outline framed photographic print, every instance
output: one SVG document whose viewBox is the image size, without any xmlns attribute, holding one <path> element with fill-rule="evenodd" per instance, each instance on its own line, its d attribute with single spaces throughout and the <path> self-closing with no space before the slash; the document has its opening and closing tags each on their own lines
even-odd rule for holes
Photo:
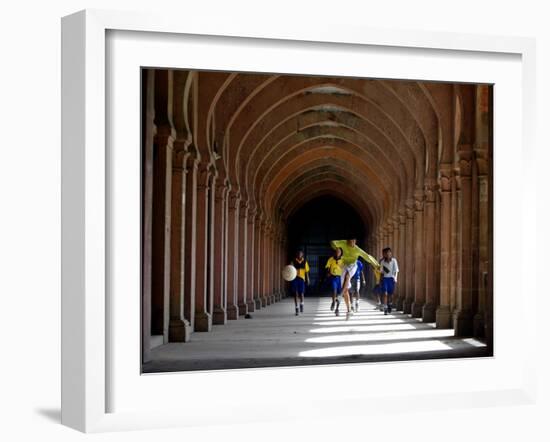
<svg viewBox="0 0 550 442">
<path fill-rule="evenodd" d="M 63 328 L 62 423 L 86 432 L 287 418 L 289 399 L 311 417 L 325 408 L 387 411 L 411 407 L 431 409 L 531 402 L 535 384 L 533 352 L 534 321 L 525 321 L 529 306 L 520 299 L 533 290 L 526 258 L 534 220 L 533 194 L 509 178 L 528 171 L 534 101 L 534 43 L 530 39 L 345 28 L 336 29 L 223 26 L 199 20 L 182 25 L 175 18 L 101 11 L 85 11 L 63 18 Z M 512 320 L 527 323 L 521 336 L 513 332 Z M 510 211 L 507 201 L 521 201 L 521 210 Z M 375 384 L 363 381 L 372 378 L 389 380 Z"/>
</svg>

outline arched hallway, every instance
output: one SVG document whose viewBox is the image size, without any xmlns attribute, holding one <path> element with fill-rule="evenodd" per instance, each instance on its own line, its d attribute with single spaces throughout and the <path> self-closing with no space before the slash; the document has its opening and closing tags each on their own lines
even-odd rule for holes
<svg viewBox="0 0 550 442">
<path fill-rule="evenodd" d="M 443 334 L 451 333 L 457 343 L 474 336 L 486 343 L 485 354 L 492 354 L 492 86 L 486 85 L 310 76 L 155 69 L 142 69 L 142 348 L 144 371 L 175 344 L 187 353 L 220 335 L 241 328 L 252 336 L 260 336 L 255 329 L 276 316 L 283 325 L 296 318 L 285 318 L 287 288 L 279 273 L 297 246 L 304 247 L 313 267 L 308 296 L 324 294 L 319 278 L 329 252 L 327 240 L 358 236 L 359 246 L 378 259 L 384 246 L 391 246 L 401 269 L 394 301 L 403 321 L 415 329 L 427 324 Z M 372 272 L 368 274 L 367 294 L 374 284 Z M 359 312 L 371 320 L 375 313 Z"/>
</svg>

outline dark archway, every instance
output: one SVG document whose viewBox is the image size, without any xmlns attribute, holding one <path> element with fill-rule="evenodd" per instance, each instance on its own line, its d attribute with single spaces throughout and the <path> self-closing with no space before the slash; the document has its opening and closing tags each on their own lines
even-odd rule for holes
<svg viewBox="0 0 550 442">
<path fill-rule="evenodd" d="M 298 248 L 304 249 L 310 268 L 310 285 L 307 290 L 307 294 L 314 295 L 329 295 L 329 290 L 324 283 L 324 267 L 327 260 L 333 253 L 329 242 L 334 239 L 343 239 L 355 236 L 359 244 L 363 246 L 367 235 L 367 229 L 360 216 L 352 206 L 337 197 L 327 195 L 315 198 L 307 202 L 290 216 L 287 223 L 288 241 L 287 259 L 289 262 Z"/>
</svg>

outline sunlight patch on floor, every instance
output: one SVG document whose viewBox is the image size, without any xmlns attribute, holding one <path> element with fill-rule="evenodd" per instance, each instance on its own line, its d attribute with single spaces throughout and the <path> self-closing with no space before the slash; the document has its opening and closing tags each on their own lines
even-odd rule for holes
<svg viewBox="0 0 550 442">
<path fill-rule="evenodd" d="M 453 348 L 438 340 L 429 340 L 431 341 L 410 342 L 381 344 L 329 347 L 320 349 L 303 351 L 299 353 L 299 357 L 326 357 L 362 355 L 390 354 L 437 351 L 449 351 Z"/>
<path fill-rule="evenodd" d="M 304 341 L 307 343 L 330 343 L 372 341 L 401 339 L 406 340 L 406 339 L 439 338 L 446 338 L 454 336 L 454 331 L 451 329 L 439 329 L 437 330 L 426 330 L 404 331 L 389 332 L 366 334 L 332 335 L 309 338 Z"/>
</svg>

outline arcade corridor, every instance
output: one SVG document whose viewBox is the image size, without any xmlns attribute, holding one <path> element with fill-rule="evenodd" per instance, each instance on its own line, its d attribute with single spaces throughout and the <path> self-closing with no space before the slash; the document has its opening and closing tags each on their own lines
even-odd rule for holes
<svg viewBox="0 0 550 442">
<path fill-rule="evenodd" d="M 419 357 L 493 354 L 492 207 L 492 85 L 456 83 L 159 69 L 142 69 L 142 361 L 144 371 L 196 367 L 193 357 L 204 356 L 206 366 L 246 341 L 251 351 L 266 340 L 275 354 L 279 345 L 290 350 L 271 357 L 276 364 L 290 357 L 299 363 L 335 356 L 376 360 L 413 354 Z M 362 310 L 346 325 L 326 311 L 327 289 L 322 280 L 324 263 L 330 254 L 329 240 L 356 237 L 361 248 L 378 259 L 384 247 L 390 246 L 399 262 L 400 274 L 394 301 L 398 313 L 381 319 L 375 310 Z M 295 319 L 281 271 L 298 246 L 304 249 L 312 268 L 306 315 Z M 261 352 L 244 356 L 249 367 L 265 364 Z M 369 272 L 363 297 L 371 296 L 375 278 Z M 360 346 L 359 357 L 341 349 Z M 386 348 L 386 356 L 376 350 Z"/>
</svg>

